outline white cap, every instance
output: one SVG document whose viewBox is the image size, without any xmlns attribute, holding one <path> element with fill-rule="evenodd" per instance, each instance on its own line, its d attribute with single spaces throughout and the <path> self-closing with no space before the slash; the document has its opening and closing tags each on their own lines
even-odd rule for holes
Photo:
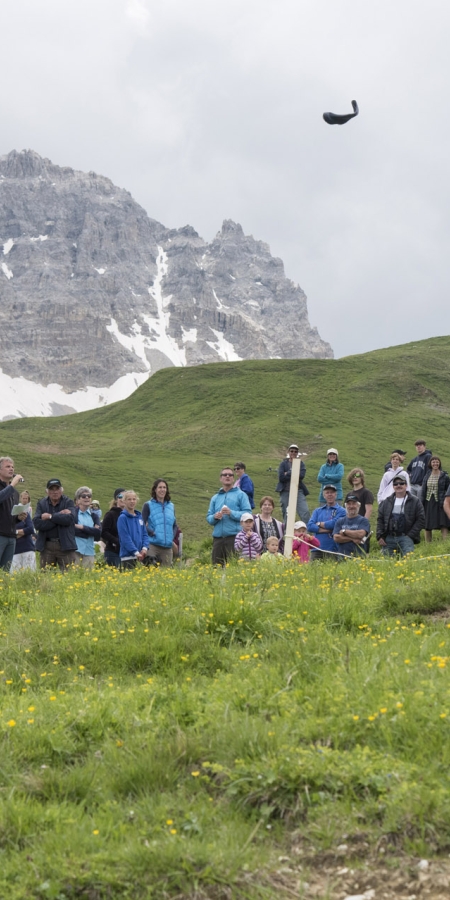
<svg viewBox="0 0 450 900">
<path fill-rule="evenodd" d="M 331 453 L 336 454 L 338 457 L 338 450 L 335 448 L 331 448 L 327 451 L 327 455 L 329 455 Z"/>
<path fill-rule="evenodd" d="M 248 512 L 244 512 L 241 516 L 240 520 L 241 522 L 249 520 L 253 520 L 253 516 L 252 514 Z"/>
<path fill-rule="evenodd" d="M 294 525 L 294 530 L 296 530 L 302 528 L 307 528 L 307 525 L 302 521 L 297 521 Z"/>
</svg>

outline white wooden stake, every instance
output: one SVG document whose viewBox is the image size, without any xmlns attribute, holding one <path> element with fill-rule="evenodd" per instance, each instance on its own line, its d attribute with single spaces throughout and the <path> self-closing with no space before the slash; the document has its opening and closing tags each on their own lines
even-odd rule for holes
<svg viewBox="0 0 450 900">
<path fill-rule="evenodd" d="M 300 476 L 300 456 L 293 459 L 292 464 L 290 485 L 287 518 L 286 531 L 284 549 L 284 557 L 289 558 L 292 554 L 292 544 L 294 536 L 294 526 L 297 515 L 297 501 Z"/>
</svg>

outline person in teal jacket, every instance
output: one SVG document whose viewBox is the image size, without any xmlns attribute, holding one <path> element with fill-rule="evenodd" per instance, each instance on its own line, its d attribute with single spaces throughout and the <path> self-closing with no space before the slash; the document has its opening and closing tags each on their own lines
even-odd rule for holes
<svg viewBox="0 0 450 900">
<path fill-rule="evenodd" d="M 325 499 L 323 493 L 323 488 L 327 485 L 335 485 L 337 493 L 336 499 L 341 501 L 343 497 L 342 480 L 344 473 L 344 466 L 339 461 L 337 448 L 330 448 L 327 452 L 327 460 L 325 464 L 321 466 L 317 478 L 321 485 L 319 497 L 319 502 L 325 503 Z"/>
<path fill-rule="evenodd" d="M 173 561 L 173 540 L 177 528 L 174 505 L 171 501 L 167 481 L 158 478 L 153 484 L 151 490 L 151 499 L 143 505 L 142 515 L 149 537 L 148 556 L 154 559 L 163 566 L 171 566 Z"/>
<path fill-rule="evenodd" d="M 214 526 L 213 531 L 212 563 L 224 565 L 234 552 L 234 540 L 240 529 L 240 520 L 243 512 L 251 512 L 249 497 L 237 487 L 233 487 L 234 472 L 232 468 L 224 466 L 220 474 L 221 488 L 211 499 L 206 518 L 209 524 Z"/>
</svg>

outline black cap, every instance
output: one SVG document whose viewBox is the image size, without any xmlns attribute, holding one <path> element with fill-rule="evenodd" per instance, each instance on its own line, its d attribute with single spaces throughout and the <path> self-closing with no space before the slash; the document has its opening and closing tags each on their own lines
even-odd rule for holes
<svg viewBox="0 0 450 900">
<path fill-rule="evenodd" d="M 126 489 L 119 488 L 114 491 L 114 499 L 118 499 L 117 498 L 120 494 L 124 493 Z"/>
<path fill-rule="evenodd" d="M 359 503 L 360 502 L 358 498 L 354 493 L 351 492 L 346 495 L 345 500 L 344 502 L 355 501 Z"/>
<path fill-rule="evenodd" d="M 59 479 L 55 478 L 54 479 L 50 479 L 47 483 L 46 487 L 47 487 L 48 490 L 50 487 L 62 487 L 61 481 Z"/>
<path fill-rule="evenodd" d="M 335 485 L 333 484 L 327 484 L 326 486 L 325 484 L 322 490 L 324 491 L 330 489 L 331 489 L 336 492 L 337 492 L 337 489 Z"/>
</svg>

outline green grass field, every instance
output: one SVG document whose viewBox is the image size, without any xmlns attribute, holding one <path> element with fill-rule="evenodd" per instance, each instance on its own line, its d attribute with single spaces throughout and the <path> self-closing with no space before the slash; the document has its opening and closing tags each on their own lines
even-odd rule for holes
<svg viewBox="0 0 450 900">
<path fill-rule="evenodd" d="M 307 455 L 307 484 L 311 492 L 311 509 L 318 499 L 317 473 L 329 446 L 336 446 L 347 472 L 356 465 L 363 467 L 368 476 L 368 486 L 376 493 L 386 460 L 394 447 L 403 446 L 412 458 L 416 438 L 424 436 L 433 450 L 441 455 L 445 468 L 450 469 L 450 337 L 442 337 L 338 360 L 281 360 L 240 362 L 161 370 L 126 400 L 95 411 L 53 419 L 21 419 L 0 424 L 0 453 L 13 456 L 35 501 L 44 494 L 47 478 L 60 476 L 69 495 L 82 484 L 89 484 L 105 511 L 115 487 L 134 487 L 143 502 L 149 498 L 151 484 L 156 477 L 167 478 L 185 537 L 200 540 L 211 533 L 205 519 L 210 496 L 218 489 L 220 468 L 242 458 L 256 485 L 256 498 L 275 492 L 278 466 L 288 444 L 294 440 Z"/>
<path fill-rule="evenodd" d="M 222 572 L 209 566 L 121 573 L 101 568 L 92 572 L 25 574 L 0 579 L 0 897 L 27 899 L 206 897 L 269 898 L 311 895 L 300 886 L 313 880 L 327 854 L 344 854 L 346 864 L 362 871 L 361 842 L 369 853 L 381 847 L 393 869 L 402 853 L 410 858 L 450 852 L 450 685 L 448 675 L 450 652 L 449 559 L 424 557 L 398 561 L 371 561 L 302 566 L 287 562 L 269 570 L 237 562 Z M 336 897 L 336 877 L 323 881 L 319 897 Z"/>
<path fill-rule="evenodd" d="M 281 563 L 273 571 L 235 562 L 222 572 L 207 565 L 121 573 L 107 569 L 0 576 L 0 898 L 10 900 L 176 900 L 287 900 L 292 897 L 338 900 L 376 887 L 375 900 L 420 896 L 419 858 L 433 859 L 427 898 L 443 900 L 450 889 L 450 802 L 449 783 L 450 725 L 450 602 L 448 544 L 437 538 L 404 561 L 384 560 L 376 551 L 370 560 L 308 565 Z M 337 446 L 347 470 L 361 464 L 375 492 L 391 448 L 403 445 L 414 455 L 413 441 L 422 435 L 450 468 L 450 338 L 440 338 L 346 359 L 232 363 L 158 372 L 128 400 L 98 411 L 55 419 L 19 420 L 0 424 L 0 453 L 13 456 L 36 503 L 48 478 L 59 474 L 68 493 L 87 482 L 106 509 L 115 486 L 133 486 L 145 501 L 154 477 L 167 477 L 188 546 L 206 563 L 209 530 L 204 517 L 222 465 L 243 458 L 256 484 L 256 498 L 274 491 L 277 465 L 292 439 L 306 452 L 311 509 L 319 493 L 315 476 L 329 446 Z"/>
</svg>

